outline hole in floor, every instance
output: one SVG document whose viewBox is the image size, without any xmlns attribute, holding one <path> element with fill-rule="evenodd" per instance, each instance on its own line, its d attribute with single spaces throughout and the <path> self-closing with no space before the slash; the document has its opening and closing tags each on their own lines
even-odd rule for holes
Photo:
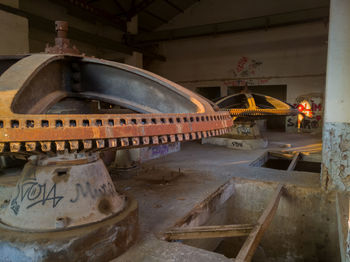
<svg viewBox="0 0 350 262">
<path fill-rule="evenodd" d="M 321 171 L 321 162 L 316 160 L 318 159 L 313 156 L 309 156 L 311 155 L 306 152 L 295 152 L 273 151 L 268 151 L 261 156 L 250 164 L 250 166 L 257 167 L 261 167 L 275 169 L 279 170 L 298 171 L 318 173 L 322 172 Z"/>
<path fill-rule="evenodd" d="M 296 165 L 294 169 L 294 171 L 300 171 L 309 172 L 320 173 L 321 171 L 321 163 L 319 162 L 305 161 L 299 160 Z"/>
<path fill-rule="evenodd" d="M 234 259 L 247 253 L 241 250 L 246 250 L 249 245 L 245 245 L 246 241 L 251 243 L 250 239 L 255 238 L 254 242 L 256 246 L 248 252 L 253 255 L 251 262 L 280 261 L 318 261 L 323 262 L 340 261 L 337 226 L 337 218 L 334 198 L 320 189 L 304 187 L 298 187 L 291 185 L 285 187 L 280 199 L 276 201 L 276 184 L 251 181 L 240 181 L 234 184 L 234 193 L 223 203 L 218 201 L 221 191 L 217 191 L 208 198 L 193 208 L 191 212 L 176 223 L 176 227 L 167 231 L 167 237 L 172 236 L 174 241 L 194 247 L 221 254 L 228 258 Z M 266 230 L 262 231 L 248 231 L 246 235 L 241 235 L 242 231 L 238 231 L 239 227 L 249 225 L 255 227 L 258 223 L 263 223 Z M 265 210 L 269 210 L 271 201 L 277 205 L 276 212 L 268 212 L 269 216 L 264 215 Z M 266 219 L 271 219 L 271 223 L 265 224 Z M 260 233 L 262 237 L 257 237 Z"/>
<path fill-rule="evenodd" d="M 261 166 L 263 167 L 282 170 L 287 170 L 291 162 L 291 160 L 286 159 L 270 158 Z"/>
</svg>

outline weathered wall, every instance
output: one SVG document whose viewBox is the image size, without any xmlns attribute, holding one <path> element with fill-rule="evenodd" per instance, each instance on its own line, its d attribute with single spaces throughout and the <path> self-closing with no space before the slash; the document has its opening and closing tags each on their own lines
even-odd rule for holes
<svg viewBox="0 0 350 262">
<path fill-rule="evenodd" d="M 295 105 L 297 96 L 313 93 L 323 93 L 325 84 L 327 42 L 328 26 L 321 22 L 317 22 L 263 30 L 251 31 L 233 34 L 217 35 L 162 42 L 159 46 L 159 52 L 167 57 L 167 62 L 154 61 L 147 69 L 173 80 L 193 90 L 197 87 L 208 87 L 221 86 L 221 95 L 227 95 L 227 87 L 233 86 L 256 85 L 287 85 L 287 102 Z M 161 29 L 166 29 L 186 26 L 219 22 L 287 11 L 296 10 L 302 1 L 223 1 L 204 0 L 187 10 Z M 311 7 L 325 4 L 329 1 L 308 1 Z M 253 2 L 261 7 L 248 8 Z M 219 6 L 225 3 L 224 8 Z"/>
<path fill-rule="evenodd" d="M 10 55 L 28 53 L 29 49 L 28 32 L 28 23 L 27 19 L 10 13 L 5 12 L 0 10 L 0 33 L 1 37 L 0 46 L 0 55 Z M 18 0 L 1 0 L 0 3 L 8 5 L 12 7 L 18 7 Z"/>
<path fill-rule="evenodd" d="M 320 188 L 298 187 L 290 185 L 285 185 L 286 190 L 280 200 L 279 206 L 270 226 L 264 234 L 262 238 L 253 261 L 269 261 L 273 262 L 290 261 L 340 261 L 335 203 L 335 195 L 330 193 L 323 192 Z M 229 215 L 226 224 L 256 223 L 256 222 L 272 198 L 276 185 L 269 183 L 246 181 L 243 180 L 235 184 L 235 194 L 228 202 Z M 245 237 L 239 238 L 226 238 L 219 250 L 229 257 L 234 257 L 244 241 Z"/>
<path fill-rule="evenodd" d="M 338 242 L 337 221 L 334 193 L 327 193 L 318 187 L 305 187 L 288 184 L 284 185 L 285 190 L 280 199 L 277 211 L 262 238 L 252 260 L 253 262 L 264 261 L 278 262 L 287 261 L 339 261 L 340 255 Z M 255 224 L 273 197 L 278 183 L 262 182 L 235 178 L 229 181 L 233 184 L 233 195 L 224 203 L 215 210 L 208 208 L 211 212 L 204 225 Z M 185 240 L 184 243 L 193 246 L 210 250 L 223 254 L 228 258 L 236 257 L 247 237 L 229 237 L 220 239 L 221 243 L 217 247 L 218 239 L 194 240 Z M 191 220 L 185 217 L 181 220 L 186 219 L 187 226 L 199 226 L 195 222 L 201 221 L 202 226 L 205 219 L 199 220 L 199 215 Z M 197 212 L 201 214 L 206 212 Z"/>
<path fill-rule="evenodd" d="M 175 17 L 173 20 L 159 28 L 159 30 L 165 29 L 186 27 L 206 24 L 223 22 L 228 21 L 248 18 L 295 11 L 296 10 L 307 9 L 329 5 L 329 0 L 292 0 L 294 1 L 286 0 L 266 0 L 262 1 L 256 0 L 201 0 L 192 6 L 183 13 Z"/>
<path fill-rule="evenodd" d="M 6 5 L 16 8 L 20 7 L 19 6 L 19 0 L 0 0 L 0 3 Z"/>
<path fill-rule="evenodd" d="M 29 1 L 25 0 L 19 0 L 19 8 L 28 12 L 54 21 L 57 20 L 63 20 L 68 21 L 70 26 L 89 33 L 94 34 L 120 42 L 123 35 L 122 32 L 110 26 L 95 22 L 81 19 L 69 13 L 65 7 L 56 4 L 51 1 L 43 0 L 33 0 Z M 127 55 L 111 50 L 105 49 L 100 47 L 98 42 L 94 45 L 89 44 L 79 41 L 71 40 L 72 44 L 76 45 L 80 51 L 85 53 L 90 56 L 94 56 L 112 60 L 123 60 Z M 44 49 L 47 43 L 53 44 L 55 35 L 54 24 L 52 28 L 52 33 L 31 26 L 29 32 L 29 40 L 30 52 L 42 52 Z"/>
</svg>

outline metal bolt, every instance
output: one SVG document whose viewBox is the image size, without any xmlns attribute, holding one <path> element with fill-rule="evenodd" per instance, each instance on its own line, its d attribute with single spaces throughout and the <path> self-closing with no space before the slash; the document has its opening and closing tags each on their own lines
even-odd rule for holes
<svg viewBox="0 0 350 262">
<path fill-rule="evenodd" d="M 67 226 L 69 222 L 69 218 L 67 217 L 60 217 L 56 218 L 55 228 L 56 227 L 58 229 L 64 228 L 67 227 Z"/>
</svg>

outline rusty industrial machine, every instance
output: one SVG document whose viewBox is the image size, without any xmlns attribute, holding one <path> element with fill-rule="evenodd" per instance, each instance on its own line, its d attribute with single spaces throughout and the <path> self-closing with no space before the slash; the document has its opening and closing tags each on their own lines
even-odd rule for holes
<svg viewBox="0 0 350 262">
<path fill-rule="evenodd" d="M 298 114 L 298 110 L 292 106 L 278 99 L 268 96 L 256 93 L 251 93 L 246 86 L 240 93 L 231 95 L 221 98 L 216 101 L 216 105 L 220 107 L 223 110 L 228 110 L 233 118 L 233 119 L 249 117 L 254 119 L 270 117 L 271 116 L 285 116 L 294 115 Z"/>
<path fill-rule="evenodd" d="M 77 48 L 71 46 L 67 37 L 68 26 L 66 22 L 56 22 L 57 37 L 54 46 L 46 48 L 45 53 L 16 56 L 0 57 L 0 155 L 5 156 L 16 156 L 28 159 L 10 198 L 4 200 L 0 207 L 0 249 L 7 262 L 29 257 L 35 261 L 76 261 L 95 260 L 106 261 L 121 254 L 134 242 L 137 234 L 137 203 L 129 196 L 117 191 L 103 162 L 98 155 L 100 151 L 150 146 L 225 134 L 232 125 L 232 120 L 228 112 L 214 110 L 211 104 L 201 97 L 178 85 L 149 72 L 123 64 L 89 57 L 81 54 Z"/>
<path fill-rule="evenodd" d="M 221 110 L 225 110 L 229 112 L 233 121 L 233 127 L 230 132 L 218 138 L 212 138 L 204 139 L 204 143 L 212 143 L 218 145 L 222 145 L 230 148 L 239 149 L 254 149 L 267 147 L 268 141 L 261 136 L 260 129 L 257 123 L 257 120 L 294 115 L 298 114 L 298 110 L 292 106 L 278 99 L 264 95 L 250 92 L 247 86 L 239 93 L 233 94 L 216 100 L 215 103 Z"/>
</svg>

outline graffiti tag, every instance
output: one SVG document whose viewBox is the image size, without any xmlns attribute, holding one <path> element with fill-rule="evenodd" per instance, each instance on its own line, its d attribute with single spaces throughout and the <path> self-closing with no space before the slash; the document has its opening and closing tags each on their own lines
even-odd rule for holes
<svg viewBox="0 0 350 262">
<path fill-rule="evenodd" d="M 86 197 L 90 197 L 94 199 L 98 198 L 102 196 L 111 195 L 115 195 L 116 193 L 114 187 L 111 183 L 105 184 L 100 185 L 102 186 L 96 187 L 92 187 L 90 183 L 86 182 L 85 184 L 81 184 L 79 183 L 75 184 L 76 193 L 75 198 L 70 198 L 70 202 L 74 203 L 78 201 L 81 197 L 86 198 Z"/>
<path fill-rule="evenodd" d="M 167 145 L 160 145 L 162 146 L 158 146 L 152 147 L 152 156 L 164 155 L 168 153 L 169 149 Z"/>
<path fill-rule="evenodd" d="M 237 133 L 240 135 L 246 135 L 244 136 L 251 134 L 251 130 L 250 127 L 242 126 L 238 126 L 237 129 Z"/>
<path fill-rule="evenodd" d="M 15 198 L 11 201 L 10 206 L 16 216 L 20 208 L 20 206 L 23 201 L 27 201 L 32 202 L 24 208 L 28 209 L 39 204 L 44 205 L 48 202 L 52 201 L 52 208 L 55 208 L 58 204 L 64 197 L 62 196 L 58 196 L 56 190 L 56 183 L 50 186 L 45 183 L 40 185 L 35 179 L 31 179 L 23 183 L 17 185 L 17 193 Z"/>
<path fill-rule="evenodd" d="M 232 142 L 233 147 L 243 147 L 243 144 L 239 142 Z"/>
</svg>

